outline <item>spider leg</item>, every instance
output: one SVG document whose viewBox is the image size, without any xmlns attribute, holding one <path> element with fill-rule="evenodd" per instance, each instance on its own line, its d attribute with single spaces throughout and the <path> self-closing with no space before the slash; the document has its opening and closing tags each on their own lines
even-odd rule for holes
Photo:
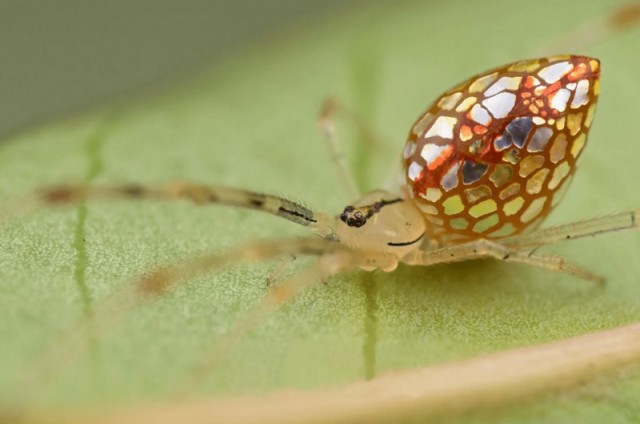
<svg viewBox="0 0 640 424">
<path fill-rule="evenodd" d="M 563 241 L 576 239 L 606 233 L 618 231 L 636 229 L 640 228 L 640 210 L 636 209 L 631 211 L 613 214 L 572 223 L 541 229 L 528 234 L 513 236 L 501 239 L 499 243 L 517 249 L 531 249 Z"/>
<path fill-rule="evenodd" d="M 319 281 L 323 281 L 339 273 L 360 267 L 369 267 L 389 270 L 395 268 L 397 261 L 393 255 L 381 253 L 352 250 L 338 243 L 310 237 L 258 242 L 232 250 L 183 261 L 155 270 L 137 279 L 131 284 L 127 284 L 96 304 L 92 323 L 81 321 L 66 334 L 57 339 L 56 344 L 26 370 L 18 373 L 20 380 L 15 383 L 16 393 L 21 393 L 25 404 L 41 395 L 56 373 L 60 373 L 87 350 L 86 336 L 88 332 L 97 338 L 102 337 L 123 319 L 131 310 L 168 292 L 184 281 L 239 263 L 266 260 L 286 254 L 319 256 L 315 264 L 285 280 L 282 284 L 271 287 L 264 299 L 218 343 L 212 353 L 198 370 L 210 369 L 219 363 L 247 332 L 251 331 L 267 313 L 283 304 L 300 292 Z"/>
<path fill-rule="evenodd" d="M 366 141 L 367 145 L 381 151 L 384 149 L 385 144 L 378 135 L 360 116 L 349 109 L 341 102 L 335 98 L 327 98 L 323 102 L 317 121 L 322 134 L 325 140 L 332 159 L 336 165 L 338 171 L 344 187 L 350 200 L 360 197 L 361 191 L 358 185 L 356 177 L 348 165 L 346 159 L 344 152 L 340 147 L 335 122 L 337 116 L 341 117 L 350 123 L 358 132 L 361 138 Z"/>
<path fill-rule="evenodd" d="M 188 200 L 198 205 L 217 204 L 246 208 L 268 213 L 309 228 L 312 231 L 326 239 L 333 239 L 334 218 L 326 214 L 314 211 L 306 206 L 283 197 L 222 186 L 204 185 L 191 182 L 175 182 L 159 186 L 132 184 L 120 185 L 63 185 L 41 189 L 27 198 L 9 203 L 0 210 L 0 222 L 31 211 L 43 206 L 58 206 L 90 200 L 109 200 L 122 199 L 145 200 Z"/>
<path fill-rule="evenodd" d="M 391 270 L 397 266 L 398 261 L 394 255 L 378 252 L 354 250 L 338 243 L 315 238 L 298 238 L 279 241 L 256 243 L 225 254 L 208 256 L 158 270 L 142 279 L 135 285 L 144 296 L 156 296 L 163 293 L 181 281 L 207 273 L 224 266 L 241 261 L 254 261 L 267 259 L 285 254 L 296 254 L 313 255 L 318 257 L 315 264 L 285 279 L 282 283 L 272 286 L 259 304 L 237 322 L 233 329 L 217 343 L 213 350 L 194 371 L 187 384 L 187 389 L 196 383 L 212 369 L 225 359 L 231 350 L 270 313 L 274 311 L 301 292 L 319 282 L 323 282 L 337 274 L 359 268 Z"/>
<path fill-rule="evenodd" d="M 429 250 L 422 250 L 412 251 L 400 261 L 407 264 L 427 266 L 442 263 L 449 263 L 486 258 L 492 258 L 504 261 L 524 264 L 553 271 L 564 272 L 589 281 L 601 282 L 602 278 L 578 266 L 568 262 L 560 256 L 530 252 L 525 250 L 521 250 L 496 242 L 483 239 L 476 241 Z"/>
<path fill-rule="evenodd" d="M 335 115 L 337 111 L 343 110 L 340 105 L 336 100 L 329 98 L 323 102 L 320 113 L 317 119 L 318 126 L 329 150 L 330 156 L 335 165 L 343 184 L 341 184 L 347 195 L 351 200 L 360 197 L 361 193 L 353 173 L 347 163 L 344 151 L 339 146 L 338 137 L 335 122 Z"/>
<path fill-rule="evenodd" d="M 295 255 L 289 255 L 282 259 L 282 261 L 276 265 L 276 266 L 269 274 L 266 279 L 266 283 L 268 286 L 272 284 L 281 278 L 284 273 L 290 269 L 297 258 Z"/>
<path fill-rule="evenodd" d="M 152 298 L 167 292 L 182 282 L 237 263 L 263 261 L 284 255 L 309 255 L 321 257 L 347 253 L 351 251 L 342 244 L 312 237 L 261 241 L 220 253 L 216 253 L 162 267 L 137 280 L 132 286 L 142 298 Z"/>
<path fill-rule="evenodd" d="M 70 365 L 87 350 L 86 333 L 92 334 L 96 338 L 101 338 L 111 329 L 125 318 L 133 309 L 166 293 L 185 281 L 238 263 L 262 261 L 288 254 L 320 256 L 320 269 L 314 268 L 314 277 L 334 274 L 344 269 L 345 262 L 341 260 L 335 265 L 332 258 L 352 257 L 351 250 L 337 242 L 333 242 L 313 237 L 264 241 L 258 242 L 233 249 L 175 263 L 155 270 L 116 290 L 105 298 L 97 302 L 94 309 L 94 319 L 89 323 L 84 319 L 59 338 L 53 346 L 45 351 L 42 357 L 26 369 L 16 374 L 20 380 L 15 383 L 17 391 L 27 397 L 26 402 L 39 395 L 55 375 Z M 312 283 L 313 278 L 302 281 L 300 277 L 295 277 L 295 283 L 274 287 L 270 292 L 268 304 L 287 297 L 294 291 L 301 289 Z M 350 266 L 356 262 L 352 260 L 346 262 Z"/>
<path fill-rule="evenodd" d="M 553 40 L 549 44 L 537 49 L 533 56 L 548 56 L 562 52 L 580 51 L 598 42 L 608 38 L 620 32 L 631 28 L 640 23 L 640 5 L 636 3 L 631 3 L 618 6 L 609 14 L 591 21 L 587 22 L 565 35 Z"/>
<path fill-rule="evenodd" d="M 377 149 L 381 150 L 385 148 L 386 143 L 382 140 L 377 132 L 369 126 L 365 120 L 355 112 L 351 110 L 335 97 L 329 97 L 323 100 L 320 114 L 318 119 L 321 126 L 323 120 L 327 120 L 331 125 L 338 115 L 346 120 L 357 129 L 361 136 L 366 140 L 367 144 Z"/>
<path fill-rule="evenodd" d="M 200 363 L 192 370 L 179 393 L 186 393 L 191 388 L 201 382 L 213 369 L 217 367 L 242 340 L 247 334 L 255 329 L 263 320 L 301 292 L 314 285 L 327 280 L 334 275 L 354 269 L 358 267 L 358 259 L 362 254 L 358 252 L 342 250 L 327 254 L 319 257 L 316 263 L 286 278 L 280 283 L 271 287 L 259 303 L 237 321 L 231 330 L 222 337 Z"/>
</svg>

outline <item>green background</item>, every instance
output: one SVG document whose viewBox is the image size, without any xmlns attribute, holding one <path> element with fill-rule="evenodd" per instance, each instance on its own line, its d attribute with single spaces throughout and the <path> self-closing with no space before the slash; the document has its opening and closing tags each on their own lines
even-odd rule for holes
<svg viewBox="0 0 640 424">
<path fill-rule="evenodd" d="M 503 0 L 485 4 L 474 2 L 398 2 L 391 6 L 370 6 L 300 24 L 282 36 L 235 55 L 197 78 L 145 99 L 70 118 L 15 136 L 0 147 L 1 197 L 5 201 L 42 185 L 57 182 L 164 182 L 178 178 L 284 194 L 303 199 L 317 209 L 335 213 L 349 202 L 314 124 L 319 106 L 325 96 L 335 95 L 363 115 L 387 142 L 380 151 L 359 142 L 347 125 L 340 125 L 343 143 L 358 174 L 369 190 L 380 184 L 416 116 L 443 91 L 479 71 L 530 56 L 543 45 L 611 12 L 614 2 L 518 2 Z M 264 279 L 271 267 L 257 263 L 195 279 L 159 301 L 141 307 L 93 343 L 89 353 L 48 375 L 33 365 L 77 319 L 86 320 L 101 298 L 152 267 L 261 238 L 305 234 L 303 229 L 269 216 L 225 207 L 196 207 L 189 204 L 113 202 L 55 210 L 40 210 L 3 224 L 0 240 L 0 398 L 52 406 L 134 403 L 170 395 L 227 329 L 265 293 Z M 314 288 L 265 321 L 233 351 L 232 355 L 189 394 L 262 393 L 276 389 L 333 387 L 395 369 L 416 367 L 559 339 L 640 320 L 640 236 L 636 233 L 620 233 L 547 248 L 608 277 L 604 288 L 563 275 L 489 261 L 425 268 L 402 267 L 392 274 L 353 274 Z M 602 60 L 602 91 L 590 141 L 572 188 L 549 222 L 562 223 L 638 206 L 637 132 L 640 56 L 637 52 L 640 30 L 636 28 L 576 50 Z M 502 410 L 484 411 L 460 419 L 472 422 L 603 422 L 640 421 L 640 373 L 628 372 L 619 379 L 605 379 L 575 391 Z M 27 390 L 18 383 L 28 374 L 35 374 L 37 391 Z"/>
<path fill-rule="evenodd" d="M 0 137 L 19 131 L 27 127 L 110 101 L 160 89 L 208 66 L 224 67 L 230 54 L 246 50 L 256 43 L 272 42 L 287 33 L 288 28 L 313 20 L 330 17 L 346 8 L 362 4 L 363 0 L 181 0 L 178 5 L 174 0 L 118 0 L 102 1 L 68 0 L 43 1 L 37 0 L 3 0 L 0 4 L 0 117 Z"/>
</svg>

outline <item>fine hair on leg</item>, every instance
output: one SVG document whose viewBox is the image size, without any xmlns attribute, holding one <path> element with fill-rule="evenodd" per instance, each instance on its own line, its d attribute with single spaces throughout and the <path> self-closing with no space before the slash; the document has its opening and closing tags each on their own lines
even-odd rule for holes
<svg viewBox="0 0 640 424">
<path fill-rule="evenodd" d="M 43 188 L 26 198 L 14 200 L 0 210 L 0 223 L 7 220 L 32 211 L 43 206 L 62 206 L 89 200 L 113 200 L 122 199 L 145 200 L 188 200 L 197 205 L 217 204 L 251 209 L 277 216 L 306 227 L 325 239 L 333 239 L 333 218 L 325 213 L 315 211 L 302 204 L 283 197 L 223 186 L 206 185 L 190 182 L 173 182 L 165 185 L 148 185 L 134 184 L 112 185 L 62 185 Z"/>
</svg>

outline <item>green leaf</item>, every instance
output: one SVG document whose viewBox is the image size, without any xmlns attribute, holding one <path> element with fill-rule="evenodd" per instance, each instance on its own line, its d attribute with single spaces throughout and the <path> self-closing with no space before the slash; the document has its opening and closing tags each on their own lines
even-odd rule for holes
<svg viewBox="0 0 640 424">
<path fill-rule="evenodd" d="M 255 49 L 168 93 L 111 110 L 92 113 L 26 133 L 0 146 L 1 201 L 30 193 L 34 188 L 61 182 L 120 183 L 162 183 L 178 179 L 291 195 L 327 212 L 336 213 L 349 202 L 314 124 L 322 99 L 332 94 L 361 113 L 389 142 L 381 153 L 361 143 L 350 129 L 341 124 L 342 142 L 367 189 L 381 185 L 415 117 L 444 90 L 480 71 L 530 56 L 532 51 L 613 10 L 612 2 L 516 2 L 501 0 L 489 4 L 457 2 L 417 2 L 370 8 L 300 28 L 287 38 Z M 35 386 L 22 386 L 20 381 L 78 320 L 92 323 L 96 307 L 108 294 L 154 267 L 258 239 L 303 234 L 305 230 L 273 217 L 226 207 L 198 207 L 184 202 L 99 202 L 59 209 L 42 209 L 3 223 L 0 238 L 0 398 L 53 407 L 131 403 L 172 395 L 227 330 L 266 293 L 265 278 L 273 264 L 250 264 L 196 279 L 157 301 L 139 307 L 104 334 L 84 340 L 86 351 L 69 365 L 37 374 Z M 333 387 L 394 370 L 424 366 L 568 337 L 640 320 L 640 236 L 636 233 L 619 233 L 548 248 L 608 278 L 605 288 L 563 275 L 489 261 L 425 268 L 400 267 L 395 273 L 349 274 L 309 290 L 269 318 L 240 342 L 223 364 L 212 371 L 189 395 L 263 393 L 277 389 Z M 631 29 L 576 51 L 602 60 L 602 93 L 588 148 L 569 193 L 550 219 L 552 223 L 569 222 L 639 206 L 637 157 L 640 153 L 636 122 L 640 112 L 638 29 Z M 600 381 L 583 390 L 498 412 L 488 410 L 473 418 L 473 422 L 627 421 L 639 418 L 640 375 L 631 373 L 625 379 Z"/>
</svg>

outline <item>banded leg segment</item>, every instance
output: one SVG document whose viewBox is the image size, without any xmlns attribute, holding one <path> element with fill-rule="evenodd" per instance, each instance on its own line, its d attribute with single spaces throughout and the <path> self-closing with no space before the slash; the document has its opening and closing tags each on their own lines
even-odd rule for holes
<svg viewBox="0 0 640 424">
<path fill-rule="evenodd" d="M 198 205 L 217 204 L 247 208 L 275 215 L 300 225 L 308 227 L 314 232 L 326 239 L 333 239 L 333 218 L 326 214 L 314 211 L 303 205 L 282 197 L 222 186 L 211 186 L 187 182 L 174 182 L 164 186 L 126 185 L 102 186 L 64 185 L 56 187 L 41 189 L 34 199 L 26 202 L 32 210 L 38 203 L 46 205 L 61 205 L 89 199 L 123 199 L 188 200 Z"/>
<path fill-rule="evenodd" d="M 603 278 L 568 262 L 560 256 L 536 253 L 520 250 L 498 243 L 482 239 L 476 241 L 425 251 L 421 250 L 412 252 L 403 258 L 400 262 L 412 265 L 428 266 L 441 263 L 450 263 L 487 258 L 492 258 L 503 261 L 524 264 L 553 271 L 564 272 L 589 281 L 601 282 Z"/>
</svg>

